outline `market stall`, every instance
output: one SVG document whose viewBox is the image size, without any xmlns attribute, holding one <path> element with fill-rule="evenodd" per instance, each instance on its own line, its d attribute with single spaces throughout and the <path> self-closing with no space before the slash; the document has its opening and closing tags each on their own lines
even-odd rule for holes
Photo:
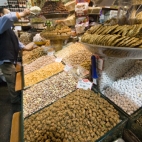
<svg viewBox="0 0 142 142">
<path fill-rule="evenodd" d="M 132 9 L 127 4 L 125 9 L 118 8 L 118 1 L 109 1 L 113 7 L 105 7 L 106 1 L 93 1 L 94 7 L 89 8 L 89 1 L 80 4 L 80 1 L 74 1 L 69 2 L 55 1 L 38 1 L 34 2 L 41 8 L 31 7 L 33 14 L 29 18 L 32 25 L 38 24 L 32 28 L 36 31 L 26 32 L 22 33 L 19 39 L 26 44 L 33 41 L 37 45 L 35 49 L 31 51 L 22 53 L 22 65 L 23 73 L 22 77 L 23 107 L 23 115 L 24 133 L 23 140 L 26 142 L 74 142 L 109 142 L 114 141 L 119 138 L 127 139 L 123 132 L 124 130 L 128 129 L 136 135 L 136 139 L 142 140 L 140 133 L 142 129 L 141 124 L 142 94 L 142 42 L 141 38 L 142 28 L 140 11 L 136 12 L 136 18 L 132 16 L 134 8 L 141 9 L 140 5 L 136 4 L 132 4 Z M 94 17 L 93 22 L 88 14 Z M 140 124 L 140 126 L 135 128 L 133 126 Z M 75 37 L 78 42 L 73 42 Z M 127 13 L 128 8 L 130 10 L 128 16 Z M 120 15 L 117 20 L 116 14 Z M 138 123 L 134 123 L 138 118 Z M 83 27 L 81 30 L 79 27 Z"/>
</svg>

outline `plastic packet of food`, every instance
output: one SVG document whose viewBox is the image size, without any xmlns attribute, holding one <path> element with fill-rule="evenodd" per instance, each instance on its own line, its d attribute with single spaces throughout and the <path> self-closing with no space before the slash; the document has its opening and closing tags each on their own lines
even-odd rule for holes
<svg viewBox="0 0 142 142">
<path fill-rule="evenodd" d="M 71 73 L 74 77 L 78 79 L 83 78 L 88 75 L 89 75 L 89 71 L 79 65 L 77 65 L 73 66 L 73 67 L 70 71 L 69 69 L 69 73 Z"/>
</svg>

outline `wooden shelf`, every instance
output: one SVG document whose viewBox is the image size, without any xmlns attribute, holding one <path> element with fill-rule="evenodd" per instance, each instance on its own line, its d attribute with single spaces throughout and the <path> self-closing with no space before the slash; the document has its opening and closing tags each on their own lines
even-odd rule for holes
<svg viewBox="0 0 142 142">
<path fill-rule="evenodd" d="M 16 72 L 16 78 L 15 91 L 19 91 L 22 90 L 22 85 L 23 87 L 22 82 L 23 84 L 22 77 L 22 68 L 21 64 L 18 63 L 16 66 L 16 70 L 17 74 Z"/>
<path fill-rule="evenodd" d="M 20 120 L 21 115 L 21 112 L 17 112 L 13 114 L 12 122 L 11 131 L 10 142 L 19 142 L 20 140 L 20 131 L 21 127 L 20 129 L 21 125 L 20 127 L 21 119 Z"/>
</svg>

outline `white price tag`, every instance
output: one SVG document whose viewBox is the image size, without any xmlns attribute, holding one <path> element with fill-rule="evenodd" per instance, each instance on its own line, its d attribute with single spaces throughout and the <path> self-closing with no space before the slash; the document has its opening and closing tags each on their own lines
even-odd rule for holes
<svg viewBox="0 0 142 142">
<path fill-rule="evenodd" d="M 61 62 L 62 60 L 62 58 L 57 58 L 56 57 L 55 62 Z"/>
<path fill-rule="evenodd" d="M 72 70 L 72 66 L 70 65 L 66 65 L 64 69 L 64 71 L 68 72 L 71 68 Z"/>
<path fill-rule="evenodd" d="M 83 80 L 79 80 L 77 86 L 77 88 L 81 88 L 85 90 L 93 88 L 92 87 L 92 83 L 87 79 L 81 79 Z"/>
<path fill-rule="evenodd" d="M 51 51 L 53 52 L 48 52 L 47 56 L 48 55 L 49 56 L 53 56 L 55 51 Z"/>
<path fill-rule="evenodd" d="M 99 60 L 98 58 L 98 68 L 99 70 L 103 70 L 103 66 L 104 60 L 100 58 Z"/>
<path fill-rule="evenodd" d="M 97 79 L 93 78 L 93 82 L 96 86 L 97 84 Z"/>
</svg>

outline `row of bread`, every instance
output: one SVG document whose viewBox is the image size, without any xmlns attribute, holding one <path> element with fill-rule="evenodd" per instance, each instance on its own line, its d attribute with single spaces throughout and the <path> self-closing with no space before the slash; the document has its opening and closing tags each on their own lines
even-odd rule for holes
<svg viewBox="0 0 142 142">
<path fill-rule="evenodd" d="M 110 26 L 100 25 L 96 25 L 92 27 L 88 30 L 85 32 L 90 34 L 105 35 L 109 35 L 107 34 L 113 35 L 115 34 L 123 36 L 134 37 L 139 37 L 139 36 L 142 32 L 142 24 L 137 24 L 133 25 L 125 25 L 121 26 L 119 25 Z"/>
<path fill-rule="evenodd" d="M 105 35 L 89 34 L 87 33 L 83 35 L 81 39 L 81 41 L 89 44 L 100 45 L 107 46 L 122 47 L 131 47 L 138 48 L 136 47 L 142 48 L 142 40 L 138 38 L 132 37 L 123 36 L 117 35 Z"/>
<path fill-rule="evenodd" d="M 140 24 L 138 25 L 129 25 L 119 26 L 117 25 L 113 26 L 109 26 L 97 25 L 92 27 L 81 37 L 81 41 L 86 43 L 100 45 L 110 46 L 125 47 L 140 47 L 141 49 L 142 45 L 141 35 L 142 31 L 142 25 Z"/>
<path fill-rule="evenodd" d="M 52 142 L 84 142 L 95 141 L 105 134 L 117 125 L 121 121 L 120 118 L 119 114 L 115 108 L 97 94 L 96 95 L 93 91 L 87 90 L 83 90 L 79 89 L 69 94 L 65 97 L 55 102 L 51 105 L 47 107 L 44 108 L 38 112 L 32 115 L 24 120 L 24 141 L 27 142 L 37 142 L 41 141 Z M 32 96 L 34 96 L 33 93 Z"/>
</svg>

